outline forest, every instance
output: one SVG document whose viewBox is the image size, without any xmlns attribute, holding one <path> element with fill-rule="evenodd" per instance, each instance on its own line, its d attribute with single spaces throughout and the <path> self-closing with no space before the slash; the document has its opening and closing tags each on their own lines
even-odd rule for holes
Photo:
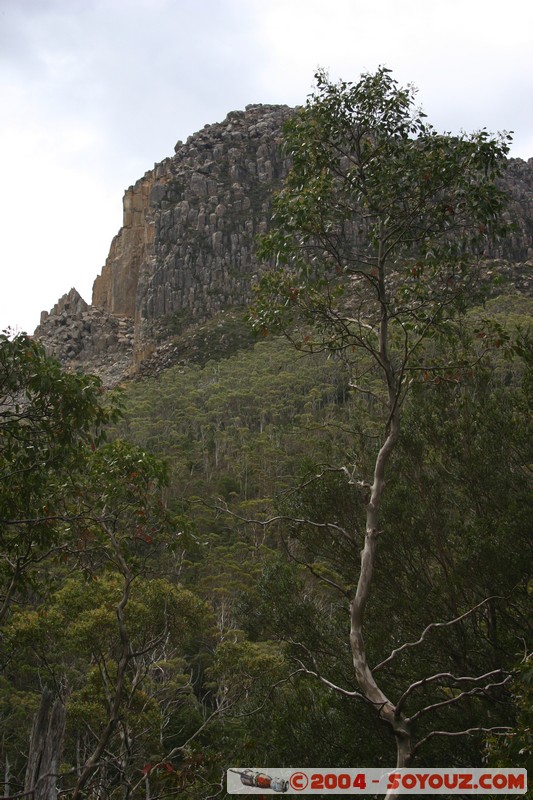
<svg viewBox="0 0 533 800">
<path fill-rule="evenodd" d="M 533 770 L 533 560 L 532 511 L 533 300 L 484 272 L 482 253 L 486 238 L 505 235 L 505 199 L 496 182 L 507 152 L 507 137 L 438 135 L 415 105 L 413 88 L 401 88 L 383 68 L 353 84 L 333 84 L 319 72 L 316 92 L 287 126 L 285 146 L 293 164 L 259 248 L 266 266 L 253 303 L 237 320 L 244 333 L 226 357 L 204 357 L 107 391 L 97 377 L 67 371 L 29 335 L 0 335 L 0 770 L 3 798 L 146 800 L 223 798 L 228 767 L 520 767 Z"/>
</svg>

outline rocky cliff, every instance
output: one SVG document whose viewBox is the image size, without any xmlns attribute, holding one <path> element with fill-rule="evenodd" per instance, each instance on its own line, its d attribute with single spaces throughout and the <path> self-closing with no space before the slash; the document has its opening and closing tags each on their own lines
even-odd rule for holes
<svg viewBox="0 0 533 800">
<path fill-rule="evenodd" d="M 94 282 L 92 304 L 86 304 L 73 288 L 49 313 L 44 312 L 35 334 L 67 364 L 100 373 L 108 383 L 137 371 L 151 359 L 171 363 L 174 350 L 180 355 L 180 347 L 172 345 L 187 331 L 218 318 L 218 325 L 209 325 L 209 331 L 223 330 L 222 337 L 227 335 L 224 318 L 249 301 L 252 283 L 260 267 L 255 256 L 256 236 L 267 229 L 273 192 L 279 187 L 288 168 L 280 149 L 282 125 L 293 111 L 285 106 L 250 105 L 243 111 L 232 111 L 221 124 L 208 125 L 175 148 L 175 155 L 156 165 L 124 193 L 122 228 L 112 242 L 106 264 Z M 522 290 L 528 291 L 533 253 L 533 161 L 510 160 L 506 182 L 512 198 L 510 214 L 517 228 L 499 250 L 489 254 L 492 259 L 505 260 Z"/>
<path fill-rule="evenodd" d="M 44 311 L 35 335 L 70 366 L 95 370 L 110 379 L 132 371 L 163 343 L 193 323 L 198 323 L 247 302 L 258 266 L 255 254 L 256 236 L 267 229 L 273 191 L 280 185 L 287 168 L 280 150 L 281 128 L 292 110 L 283 106 L 251 105 L 244 111 L 232 111 L 222 123 L 209 125 L 183 143 L 177 142 L 174 156 L 164 160 L 125 192 L 123 203 L 123 226 L 113 241 L 104 268 L 94 282 L 92 304 L 89 308 L 73 291 L 63 297 L 49 314 Z"/>
</svg>

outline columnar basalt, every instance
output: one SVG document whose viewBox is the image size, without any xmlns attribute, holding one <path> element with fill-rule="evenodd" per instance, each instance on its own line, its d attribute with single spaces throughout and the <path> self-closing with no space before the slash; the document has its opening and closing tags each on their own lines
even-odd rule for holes
<svg viewBox="0 0 533 800">
<path fill-rule="evenodd" d="M 184 144 L 177 143 L 175 156 L 155 169 L 156 177 L 145 217 L 153 227 L 153 244 L 139 271 L 135 314 L 137 351 L 141 354 L 154 338 L 162 323 L 179 325 L 181 320 L 201 320 L 225 309 L 244 304 L 249 300 L 253 278 L 257 274 L 256 237 L 267 229 L 273 192 L 281 183 L 286 171 L 286 164 L 281 153 L 280 143 L 282 124 L 291 112 L 287 107 L 250 106 L 243 112 L 231 112 L 223 123 L 207 126 Z"/>
</svg>

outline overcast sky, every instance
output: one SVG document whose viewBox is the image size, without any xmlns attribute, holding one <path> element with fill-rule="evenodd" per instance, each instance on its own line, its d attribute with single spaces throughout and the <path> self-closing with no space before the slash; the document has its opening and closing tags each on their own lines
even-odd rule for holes
<svg viewBox="0 0 533 800">
<path fill-rule="evenodd" d="M 123 191 L 173 150 L 176 141 L 250 103 L 302 104 L 313 85 L 316 67 L 328 68 L 331 77 L 352 80 L 382 64 L 391 68 L 399 82 L 418 85 L 419 101 L 438 130 L 514 130 L 513 156 L 533 158 L 533 3 L 529 0 L 281 0 L 0 0 L 0 112 L 1 240 L 0 329 L 9 325 L 33 332 L 43 309 L 49 310 L 73 285 L 90 302 L 93 281 L 105 262 L 111 241 L 121 224 Z"/>
</svg>

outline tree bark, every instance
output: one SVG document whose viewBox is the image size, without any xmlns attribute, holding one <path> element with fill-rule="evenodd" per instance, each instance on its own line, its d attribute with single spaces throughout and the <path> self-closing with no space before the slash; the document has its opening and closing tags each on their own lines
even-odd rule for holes
<svg viewBox="0 0 533 800">
<path fill-rule="evenodd" d="M 35 717 L 32 729 L 28 759 L 25 777 L 24 792 L 33 800 L 57 800 L 57 781 L 58 767 L 61 760 L 65 727 L 65 707 L 58 697 L 54 702 L 51 692 L 44 688 L 41 699 L 40 707 Z"/>
<path fill-rule="evenodd" d="M 10 787 L 11 769 L 9 761 L 7 752 L 6 751 L 4 762 L 4 796 L 9 796 L 10 792 Z"/>
<path fill-rule="evenodd" d="M 386 380 L 390 415 L 386 426 L 384 441 L 377 455 L 366 513 L 365 541 L 361 554 L 361 567 L 355 595 L 350 605 L 350 641 L 354 670 L 358 684 L 364 696 L 373 706 L 380 718 L 390 725 L 396 739 L 397 767 L 407 766 L 411 758 L 412 742 L 410 726 L 406 718 L 387 697 L 377 684 L 367 659 L 363 633 L 365 610 L 371 587 L 376 557 L 382 499 L 385 488 L 385 477 L 386 469 L 399 438 L 400 426 L 400 388 L 388 353 L 388 315 L 383 263 L 380 270 L 379 294 L 382 310 L 379 337 L 379 355 L 375 356 L 382 369 Z M 387 800 L 392 800 L 397 796 L 395 792 L 387 794 Z"/>
</svg>

